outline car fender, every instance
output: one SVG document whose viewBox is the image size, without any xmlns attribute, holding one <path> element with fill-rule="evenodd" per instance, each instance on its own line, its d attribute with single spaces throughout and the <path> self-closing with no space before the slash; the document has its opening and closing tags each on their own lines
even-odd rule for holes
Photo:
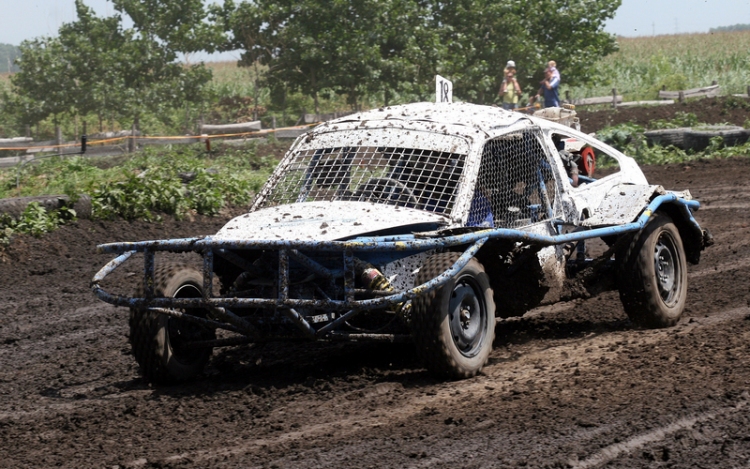
<svg viewBox="0 0 750 469">
<path fill-rule="evenodd" d="M 642 185 L 621 183 L 610 187 L 606 192 L 598 205 L 594 206 L 587 218 L 580 223 L 584 226 L 591 227 L 624 225 L 635 220 L 646 207 L 654 196 L 666 194 L 664 187 L 657 185 Z"/>
</svg>

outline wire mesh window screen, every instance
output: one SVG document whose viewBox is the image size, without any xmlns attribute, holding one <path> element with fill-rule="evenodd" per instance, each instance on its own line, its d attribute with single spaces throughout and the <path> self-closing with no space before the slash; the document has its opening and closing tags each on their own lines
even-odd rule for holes
<svg viewBox="0 0 750 469">
<path fill-rule="evenodd" d="M 523 226 L 554 217 L 553 209 L 556 191 L 556 184 L 548 157 L 541 143 L 541 130 L 534 129 L 521 132 L 515 132 L 487 141 L 484 146 L 477 184 L 471 206 L 468 222 L 469 226 L 492 226 L 500 228 L 513 228 Z"/>
<path fill-rule="evenodd" d="M 262 207 L 313 201 L 361 201 L 415 208 L 437 213 L 448 213 L 454 205 L 457 187 L 465 164 L 466 155 L 441 151 L 391 147 L 340 147 L 332 148 L 303 150 L 296 153 L 287 169 L 276 182 L 262 203 Z"/>
</svg>

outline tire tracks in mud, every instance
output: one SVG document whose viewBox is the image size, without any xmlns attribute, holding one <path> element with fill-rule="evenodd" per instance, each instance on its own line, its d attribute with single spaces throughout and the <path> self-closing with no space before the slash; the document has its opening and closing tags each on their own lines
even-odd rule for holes
<svg viewBox="0 0 750 469">
<path fill-rule="evenodd" d="M 666 336 L 687 334 L 733 321 L 744 320 L 750 315 L 750 308 L 742 307 L 719 312 L 708 317 L 685 319 L 673 328 L 654 330 L 631 330 L 589 334 L 582 338 L 561 340 L 560 344 L 529 344 L 524 353 L 493 351 L 493 363 L 488 364 L 481 375 L 471 380 L 436 384 L 425 390 L 406 389 L 400 382 L 383 382 L 366 389 L 349 392 L 326 401 L 304 399 L 269 412 L 268 420 L 281 421 L 288 415 L 309 414 L 308 424 L 276 436 L 251 439 L 239 437 L 223 442 L 222 446 L 170 455 L 159 459 L 160 463 L 171 464 L 186 461 L 201 464 L 263 452 L 287 449 L 292 445 L 322 439 L 347 441 L 355 435 L 366 435 L 371 429 L 402 426 L 425 412 L 452 413 L 436 410 L 456 404 L 457 394 L 465 406 L 471 406 L 485 398 L 490 390 L 494 399 L 511 398 L 530 383 L 537 387 L 573 373 L 595 372 L 603 360 L 614 361 L 625 346 L 631 348 L 660 344 Z M 735 406 L 718 408 L 700 414 L 675 417 L 673 423 L 640 434 L 630 435 L 626 440 L 576 463 L 582 468 L 594 467 L 660 438 L 699 421 L 709 420 L 744 407 L 747 400 L 747 395 Z M 607 432 L 627 432 L 616 424 L 593 430 L 586 428 L 574 435 L 574 439 L 585 440 Z M 369 409 L 369 399 L 390 395 L 396 403 L 385 408 Z M 468 431 L 481 432 L 495 425 L 495 418 L 469 426 Z M 558 441 L 548 440 L 546 445 L 562 453 L 571 436 Z M 127 463 L 129 467 L 144 467 L 148 461 L 144 458 Z M 376 449 L 359 442 L 363 454 Z M 437 461 L 425 460 L 415 467 L 428 466 Z M 442 433 L 449 434 L 454 430 L 448 425 Z M 443 455 L 439 462 L 445 464 L 451 461 Z M 442 434 L 434 434 L 431 439 L 439 439 Z"/>
<path fill-rule="evenodd" d="M 644 447 L 649 444 L 664 440 L 670 435 L 682 430 L 693 427 L 697 423 L 704 422 L 734 413 L 739 412 L 747 406 L 749 395 L 746 391 L 735 405 L 721 408 L 696 415 L 684 417 L 664 426 L 656 428 L 644 433 L 634 435 L 626 441 L 610 445 L 602 449 L 585 459 L 569 465 L 572 469 L 588 469 L 601 466 L 615 460 L 623 454 L 629 453 Z"/>
<path fill-rule="evenodd" d="M 176 463 L 182 461 L 209 462 L 287 446 L 334 435 L 334 439 L 345 440 L 353 435 L 367 434 L 370 430 L 404 424 L 427 409 L 441 408 L 445 402 L 451 402 L 455 393 L 460 392 L 467 403 L 479 401 L 492 387 L 496 398 L 512 397 L 517 391 L 515 387 L 503 383 L 527 381 L 542 385 L 560 375 L 569 374 L 574 367 L 582 371 L 596 369 L 598 359 L 615 359 L 622 345 L 636 346 L 659 343 L 665 335 L 682 334 L 747 317 L 750 312 L 749 308 L 734 308 L 699 318 L 683 319 L 676 328 L 640 331 L 627 330 L 591 333 L 581 338 L 559 339 L 551 347 L 548 341 L 527 343 L 521 352 L 496 349 L 482 375 L 465 382 L 444 383 L 428 386 L 426 393 L 407 389 L 400 382 L 383 382 L 366 389 L 349 392 L 326 401 L 305 398 L 296 404 L 271 410 L 270 419 L 283 419 L 285 415 L 314 414 L 309 423 L 282 435 L 252 439 L 242 438 L 223 442 L 225 446 L 170 455 L 161 461 Z M 93 415 L 117 401 L 142 399 L 154 393 L 152 389 L 139 389 L 109 393 L 93 399 L 84 396 L 112 384 L 112 379 L 104 378 L 91 382 L 62 387 L 57 398 L 42 398 L 34 404 L 42 407 L 19 410 L 0 410 L 0 423 L 21 419 L 35 419 L 80 412 Z M 388 395 L 403 403 L 361 413 L 369 400 Z M 530 313 L 523 317 L 539 315 L 545 317 L 563 313 L 577 306 L 573 301 L 564 306 Z M 719 269 L 712 267 L 690 274 L 703 276 L 731 269 L 719 263 Z M 612 429 L 600 428 L 594 430 L 586 429 L 577 437 L 584 439 Z M 73 314 L 82 319 L 95 315 L 96 311 L 83 308 Z M 479 432 L 494 425 L 493 421 L 484 421 L 470 428 Z M 343 416 L 347 411 L 357 415 L 331 420 L 325 416 Z M 129 463 L 133 468 L 147 464 L 136 460 Z M 643 442 L 654 441 L 651 436 Z M 433 439 L 439 438 L 443 433 L 439 433 Z"/>
</svg>

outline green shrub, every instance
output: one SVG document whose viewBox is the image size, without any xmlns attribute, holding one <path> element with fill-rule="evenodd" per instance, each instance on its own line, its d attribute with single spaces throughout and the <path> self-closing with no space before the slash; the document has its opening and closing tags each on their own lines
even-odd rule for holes
<svg viewBox="0 0 750 469">
<path fill-rule="evenodd" d="M 624 148 L 627 144 L 633 141 L 638 135 L 642 134 L 644 130 L 642 126 L 632 123 L 624 123 L 605 128 L 596 133 L 596 137 L 600 140 L 618 149 Z"/>
<path fill-rule="evenodd" d="M 650 122 L 648 127 L 653 130 L 658 129 L 669 129 L 685 127 L 693 127 L 699 125 L 698 117 L 694 113 L 690 113 L 679 111 L 677 111 L 672 120 L 655 119 Z"/>
<path fill-rule="evenodd" d="M 52 231 L 65 222 L 75 219 L 76 214 L 73 209 L 65 208 L 56 210 L 48 211 L 37 202 L 31 202 L 27 206 L 22 214 L 17 219 L 5 213 L 0 214 L 0 245 L 7 245 L 10 241 L 13 235 L 21 233 L 30 234 L 38 237 L 45 233 Z"/>
</svg>

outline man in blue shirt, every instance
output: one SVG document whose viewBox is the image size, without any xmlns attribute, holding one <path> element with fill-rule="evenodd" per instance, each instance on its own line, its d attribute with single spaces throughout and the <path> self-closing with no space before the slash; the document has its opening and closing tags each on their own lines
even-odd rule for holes
<svg viewBox="0 0 750 469">
<path fill-rule="evenodd" d="M 544 96 L 544 108 L 553 107 L 560 107 L 560 102 L 558 90 L 560 83 L 560 75 L 552 61 L 545 70 L 545 78 L 541 83 L 541 87 L 537 94 L 537 98 L 542 95 Z"/>
</svg>

